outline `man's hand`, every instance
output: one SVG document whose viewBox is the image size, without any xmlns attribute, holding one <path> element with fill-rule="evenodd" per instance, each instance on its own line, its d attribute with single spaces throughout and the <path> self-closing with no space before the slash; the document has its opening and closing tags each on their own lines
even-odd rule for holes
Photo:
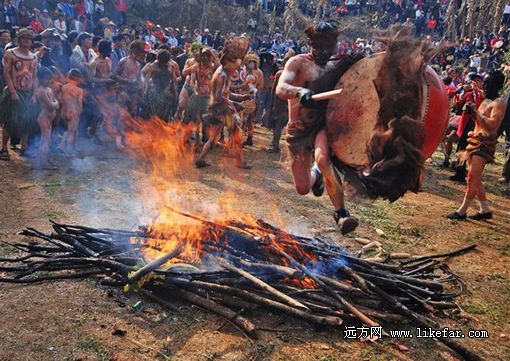
<svg viewBox="0 0 510 361">
<path fill-rule="evenodd" d="M 297 96 L 301 105 L 305 107 L 312 107 L 314 106 L 316 102 L 311 97 L 315 94 L 311 90 L 306 88 L 302 88 L 302 89 L 298 91 Z"/>
</svg>

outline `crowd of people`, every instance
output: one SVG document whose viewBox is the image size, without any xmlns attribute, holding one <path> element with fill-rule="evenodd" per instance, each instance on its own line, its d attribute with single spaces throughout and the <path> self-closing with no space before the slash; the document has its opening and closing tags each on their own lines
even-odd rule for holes
<svg viewBox="0 0 510 361">
<path fill-rule="evenodd" d="M 188 143 L 196 153 L 195 165 L 199 168 L 206 167 L 209 152 L 217 143 L 230 150 L 238 167 L 245 169 L 252 168 L 244 159 L 244 151 L 254 144 L 254 129 L 257 124 L 273 130 L 273 138 L 268 152 L 279 152 L 281 135 L 288 121 L 287 96 L 276 88 L 285 64 L 296 55 L 311 52 L 310 40 L 305 37 L 297 40 L 285 37 L 277 28 L 275 34 L 223 34 L 218 31 L 159 26 L 148 21 L 142 25 L 126 25 L 127 6 L 125 1 L 115 1 L 116 23 L 104 16 L 104 3 L 100 0 L 63 0 L 50 9 L 46 1 L 41 1 L 41 9 L 27 7 L 21 2 L 6 0 L 2 10 L 3 28 L 0 32 L 1 86 L 3 90 L 0 99 L 0 121 L 3 125 L 0 160 L 10 160 L 10 151 L 19 151 L 21 156 L 34 156 L 27 150 L 37 148 L 37 159 L 43 169 L 55 169 L 52 159 L 52 148 L 72 157 L 80 137 L 85 136 L 97 139 L 102 144 L 109 139 L 120 152 L 125 149 L 125 133 L 128 119 L 141 118 L 149 121 L 155 117 L 167 122 L 180 122 L 190 127 Z M 473 142 L 472 133 L 476 128 L 477 111 L 484 116 L 488 97 L 484 84 L 503 64 L 503 54 L 509 46 L 510 34 L 506 23 L 497 34 L 483 31 L 472 38 L 458 39 L 455 45 L 432 60 L 436 71 L 444 77 L 444 83 L 452 102 L 452 117 L 443 145 L 445 157 L 443 167 L 453 164 L 456 172 L 451 180 L 464 182 L 467 173 L 464 161 L 449 162 L 454 144 L 458 143 L 457 152 L 467 151 Z M 336 41 L 335 56 L 358 54 L 370 55 L 382 49 L 382 45 L 372 39 L 359 39 Z M 483 204 L 480 214 L 488 218 L 489 212 L 480 179 L 484 164 L 477 175 L 468 176 L 468 187 L 478 189 L 475 193 Z M 485 158 L 485 162 L 492 162 L 494 141 L 504 130 L 510 147 L 508 121 L 490 134 L 489 150 L 492 155 Z M 501 182 L 510 183 L 510 165 L 507 159 Z M 464 219 L 466 203 L 449 218 Z M 433 5 L 426 3 L 431 13 L 443 7 L 444 1 Z M 408 18 L 402 25 L 412 27 L 417 35 L 423 35 Z M 413 2 L 400 1 L 398 7 L 415 6 Z M 338 214 L 339 219 L 350 219 L 347 211 Z M 320 173 L 318 167 L 311 176 L 317 180 Z M 348 2 L 349 12 L 359 3 Z M 367 1 L 359 11 L 371 5 Z M 341 6 L 337 0 L 331 4 Z M 419 4 L 422 11 L 426 4 Z"/>
</svg>

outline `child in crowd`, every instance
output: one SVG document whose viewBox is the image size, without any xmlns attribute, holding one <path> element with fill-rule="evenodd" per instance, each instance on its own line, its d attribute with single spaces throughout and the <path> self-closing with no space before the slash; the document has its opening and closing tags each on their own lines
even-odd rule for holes
<svg viewBox="0 0 510 361">
<path fill-rule="evenodd" d="M 38 70 L 37 76 L 39 81 L 39 84 L 36 90 L 35 95 L 41 108 L 37 121 L 40 127 L 41 133 L 41 144 L 40 148 L 41 158 L 41 164 L 44 169 L 53 170 L 57 168 L 49 161 L 49 150 L 51 139 L 52 123 L 56 116 L 57 111 L 59 107 L 59 104 L 54 95 L 50 84 L 53 74 L 48 68 L 43 67 Z"/>
<path fill-rule="evenodd" d="M 77 69 L 71 69 L 68 74 L 67 81 L 62 90 L 62 100 L 61 117 L 63 122 L 67 127 L 59 147 L 63 151 L 68 155 L 71 155 L 73 149 L 76 145 L 77 132 L 79 121 L 83 106 L 84 90 L 79 87 L 79 85 L 82 79 L 82 73 Z"/>
</svg>

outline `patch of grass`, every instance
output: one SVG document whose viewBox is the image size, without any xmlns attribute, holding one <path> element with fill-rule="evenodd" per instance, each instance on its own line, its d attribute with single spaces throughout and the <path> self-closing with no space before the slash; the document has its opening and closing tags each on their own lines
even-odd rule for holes
<svg viewBox="0 0 510 361">
<path fill-rule="evenodd" d="M 76 341 L 76 347 L 79 349 L 90 352 L 94 352 L 97 356 L 98 360 L 103 361 L 110 361 L 111 358 L 104 349 L 100 342 L 92 337 L 82 337 Z"/>
<path fill-rule="evenodd" d="M 455 194 L 455 192 L 451 189 L 453 188 L 443 185 L 439 185 L 439 186 L 436 190 L 437 193 L 442 196 L 446 198 L 450 198 L 454 196 Z"/>
<path fill-rule="evenodd" d="M 506 281 L 507 279 L 508 278 L 504 275 L 500 273 L 495 273 L 487 276 L 488 280 L 499 281 Z"/>
<path fill-rule="evenodd" d="M 323 356 L 322 355 L 319 359 L 319 361 L 334 361 L 338 360 L 333 356 L 327 355 Z"/>
<path fill-rule="evenodd" d="M 382 361 L 386 359 L 386 358 L 376 352 L 371 348 L 369 347 L 365 347 L 365 348 L 361 350 L 360 355 L 361 357 L 358 359 L 373 361 Z"/>
<path fill-rule="evenodd" d="M 490 229 L 477 229 L 477 230 L 468 234 L 462 238 L 463 241 L 467 243 L 474 242 L 483 242 L 487 243 L 489 241 L 495 241 L 502 240 L 502 234 L 494 230 Z"/>
<path fill-rule="evenodd" d="M 503 319 L 508 317 L 508 310 L 494 303 L 484 300 L 475 300 L 471 299 L 464 306 L 465 311 L 469 313 L 481 315 L 486 315 Z"/>
<path fill-rule="evenodd" d="M 508 243 L 504 243 L 502 244 L 498 244 L 494 247 L 502 254 L 500 255 L 509 256 L 510 256 L 510 244 Z"/>
</svg>

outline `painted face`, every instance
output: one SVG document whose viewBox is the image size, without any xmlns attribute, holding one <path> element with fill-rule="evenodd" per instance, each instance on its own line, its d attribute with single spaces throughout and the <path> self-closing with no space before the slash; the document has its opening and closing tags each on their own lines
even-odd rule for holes
<svg viewBox="0 0 510 361">
<path fill-rule="evenodd" d="M 331 43 L 327 44 L 314 44 L 311 49 L 312 55 L 316 63 L 321 66 L 325 66 L 328 62 L 331 57 L 335 54 L 336 47 L 336 43 Z"/>
<path fill-rule="evenodd" d="M 247 68 L 252 70 L 253 69 L 254 69 L 256 65 L 255 62 L 251 61 L 249 62 L 248 62 L 246 66 L 247 66 Z"/>
</svg>

